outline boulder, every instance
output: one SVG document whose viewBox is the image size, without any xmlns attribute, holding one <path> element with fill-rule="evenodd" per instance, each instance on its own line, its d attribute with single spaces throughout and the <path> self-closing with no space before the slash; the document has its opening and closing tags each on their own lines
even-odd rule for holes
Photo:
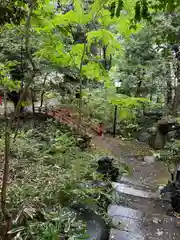
<svg viewBox="0 0 180 240">
<path fill-rule="evenodd" d="M 160 131 L 161 133 L 166 134 L 170 131 L 172 131 L 176 129 L 179 124 L 175 118 L 171 116 L 167 116 L 163 118 L 157 122 L 157 127 Z"/>
<path fill-rule="evenodd" d="M 175 212 L 180 213 L 180 183 L 178 182 L 169 182 L 161 191 L 161 193 L 163 200 L 169 201 L 171 203 L 172 207 Z"/>
<path fill-rule="evenodd" d="M 101 157 L 98 161 L 98 165 L 97 172 L 101 174 L 102 174 L 104 179 L 110 179 L 108 180 L 112 181 L 116 182 L 119 175 L 119 169 L 114 166 L 113 167 L 113 163 L 114 159 L 112 157 L 106 156 L 105 157 Z"/>
<path fill-rule="evenodd" d="M 178 182 L 174 183 L 174 184 L 172 188 L 171 200 L 171 204 L 172 206 L 174 211 L 178 213 L 180 213 L 180 183 Z"/>
<path fill-rule="evenodd" d="M 157 127 L 155 126 L 153 126 L 149 128 L 148 127 L 147 132 L 151 135 L 156 135 L 157 131 Z"/>
<path fill-rule="evenodd" d="M 159 119 L 163 116 L 163 114 L 159 112 L 145 112 L 144 115 L 148 117 L 153 118 L 158 120 Z"/>
<path fill-rule="evenodd" d="M 169 131 L 167 135 L 167 140 L 170 141 L 171 139 L 175 139 L 177 134 L 176 135 L 176 130 L 172 131 Z"/>
<path fill-rule="evenodd" d="M 80 149 L 84 150 L 89 148 L 91 143 L 92 136 L 89 135 L 89 134 L 85 134 L 82 136 L 77 137 L 77 145 Z"/>
<path fill-rule="evenodd" d="M 155 161 L 155 160 L 154 156 L 145 156 L 144 158 L 144 162 L 146 162 L 148 164 L 154 163 Z"/>
<path fill-rule="evenodd" d="M 163 119 L 161 121 L 160 119 L 157 123 L 157 128 L 161 134 L 165 135 L 170 131 L 170 127 L 168 121 L 167 121 Z"/>
<path fill-rule="evenodd" d="M 139 136 L 137 137 L 139 141 L 144 142 L 148 142 L 149 137 L 150 139 L 150 134 L 148 132 L 144 131 L 145 132 L 141 132 L 137 135 Z"/>
<path fill-rule="evenodd" d="M 159 131 L 158 130 L 155 136 L 151 136 L 148 141 L 149 145 L 154 149 L 158 150 L 163 149 L 165 145 L 166 139 L 165 135 L 163 134 Z"/>
</svg>

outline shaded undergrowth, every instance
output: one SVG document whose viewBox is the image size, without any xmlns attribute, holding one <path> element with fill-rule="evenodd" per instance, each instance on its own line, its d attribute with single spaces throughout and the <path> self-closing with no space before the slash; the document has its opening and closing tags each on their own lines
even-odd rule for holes
<svg viewBox="0 0 180 240">
<path fill-rule="evenodd" d="M 104 189 L 91 187 L 86 188 L 82 187 L 82 183 L 101 179 L 101 176 L 96 173 L 96 160 L 101 153 L 91 149 L 91 151 L 83 151 L 78 147 L 76 138 L 72 134 L 69 129 L 52 120 L 39 123 L 35 128 L 28 127 L 29 122 L 21 126 L 14 142 L 14 132 L 12 135 L 11 150 L 10 170 L 7 205 L 13 217 L 13 228 L 11 232 L 12 239 L 59 239 L 60 233 L 64 235 L 66 239 L 78 239 L 84 236 L 86 227 L 83 222 L 78 222 L 74 216 L 68 209 L 73 204 L 79 204 L 91 205 L 99 203 L 99 199 L 104 195 L 105 201 L 109 198 L 108 193 L 104 194 Z M 97 211 L 104 216 L 106 215 L 106 210 L 103 204 L 98 206 Z M 1 134 L 0 145 L 0 150 L 3 154 L 4 144 L 3 134 Z M 2 179 L 2 157 L 1 162 L 1 181 Z"/>
</svg>

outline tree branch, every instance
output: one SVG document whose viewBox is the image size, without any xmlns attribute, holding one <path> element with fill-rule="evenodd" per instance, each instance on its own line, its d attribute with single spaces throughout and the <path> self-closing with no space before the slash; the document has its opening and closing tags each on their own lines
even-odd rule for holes
<svg viewBox="0 0 180 240">
<path fill-rule="evenodd" d="M 78 103 L 79 110 L 79 114 L 77 124 L 77 132 L 79 133 L 81 121 L 81 116 L 82 112 L 81 114 L 82 110 L 81 112 L 82 108 L 81 110 L 82 106 L 82 78 L 81 73 L 83 65 L 84 56 L 86 51 L 86 43 L 84 43 L 84 47 L 83 52 L 81 58 L 81 60 L 79 68 L 80 85 L 80 89 L 79 94 L 80 94 L 79 99 L 79 105 Z"/>
<path fill-rule="evenodd" d="M 31 21 L 31 17 L 33 10 L 34 5 L 34 1 L 30 1 L 29 4 L 29 13 L 27 19 L 27 21 L 25 27 L 25 42 L 26 54 L 34 70 L 32 75 L 31 75 L 26 83 L 22 93 L 20 97 L 20 99 L 17 105 L 13 115 L 7 122 L 5 133 L 5 143 L 4 158 L 4 162 L 3 179 L 1 191 L 1 207 L 4 217 L 6 221 L 6 229 L 5 238 L 8 239 L 8 232 L 11 228 L 12 217 L 7 208 L 6 203 L 7 191 L 9 172 L 9 162 L 10 142 L 10 137 L 12 126 L 13 121 L 15 118 L 19 113 L 21 104 L 24 97 L 31 82 L 35 75 L 35 70 L 36 68 L 34 63 L 33 62 L 31 55 L 29 51 L 29 41 L 30 33 Z M 4 88 L 4 95 L 5 109 L 4 113 L 6 117 L 7 115 L 6 92 Z"/>
</svg>

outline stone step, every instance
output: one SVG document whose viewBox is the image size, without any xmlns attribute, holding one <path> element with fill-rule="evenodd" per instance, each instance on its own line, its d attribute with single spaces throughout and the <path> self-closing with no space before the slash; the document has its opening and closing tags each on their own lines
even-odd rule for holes
<svg viewBox="0 0 180 240">
<path fill-rule="evenodd" d="M 108 214 L 112 220 L 113 227 L 117 229 L 117 231 L 114 237 L 109 239 L 120 240 L 121 235 L 123 240 L 123 236 L 125 240 L 135 239 L 160 240 L 180 240 L 180 229 L 177 227 L 180 226 L 180 220 L 176 219 L 177 218 L 167 216 L 163 214 L 157 214 L 148 212 L 148 205 L 147 208 L 147 212 L 143 212 L 139 210 L 116 205 L 110 205 L 108 209 Z M 132 234 L 134 234 L 135 238 L 132 237 Z"/>
<path fill-rule="evenodd" d="M 150 191 L 144 190 L 144 188 L 138 189 L 137 187 L 131 186 L 128 184 L 113 182 L 112 185 L 113 189 L 119 193 L 121 193 L 134 196 L 143 198 L 147 198 L 150 199 L 148 198 L 156 199 L 160 198 L 160 194 L 157 190 L 157 192 L 151 192 L 153 191 L 149 190 Z"/>
<path fill-rule="evenodd" d="M 140 181 L 135 181 L 135 180 L 128 176 L 122 176 L 118 182 L 121 183 L 123 183 L 135 188 L 142 190 L 143 189 L 147 191 L 151 190 L 150 189 L 150 187 L 144 184 L 139 182 Z"/>
<path fill-rule="evenodd" d="M 115 229 L 111 229 L 110 233 L 110 237 L 109 240 L 145 240 L 145 237 L 139 234 L 132 233 L 130 232 L 122 231 Z"/>
<path fill-rule="evenodd" d="M 134 209 L 141 209 L 144 213 L 147 209 L 147 205 L 148 207 L 148 211 L 153 213 L 164 214 L 164 215 L 169 212 L 170 214 L 171 208 L 172 210 L 171 203 L 164 200 L 164 199 L 165 198 L 161 199 L 159 188 L 158 190 L 150 188 L 150 187 L 133 180 L 132 178 L 128 176 L 124 176 L 119 180 L 121 185 L 120 186 L 122 187 L 118 188 L 117 185 L 120 185 L 119 184 L 115 184 L 116 188 L 115 189 L 117 195 L 115 203 L 119 203 L 121 205 L 130 207 Z M 116 190 L 120 190 L 121 191 L 116 191 Z M 125 192 L 124 190 L 125 187 Z"/>
</svg>

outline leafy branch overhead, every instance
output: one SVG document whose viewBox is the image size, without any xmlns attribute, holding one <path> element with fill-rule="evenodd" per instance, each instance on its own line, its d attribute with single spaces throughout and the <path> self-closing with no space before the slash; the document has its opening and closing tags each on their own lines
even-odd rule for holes
<svg viewBox="0 0 180 240">
<path fill-rule="evenodd" d="M 101 11 L 103 11 L 103 8 L 101 9 L 99 4 L 99 8 L 94 8 L 94 4 L 92 8 L 85 14 L 82 7 L 77 0 L 74 9 L 64 14 L 61 12 L 57 12 L 54 17 L 45 20 L 44 24 L 40 26 L 35 27 L 37 34 L 41 34 L 42 38 L 42 42 L 41 49 L 37 54 L 40 58 L 44 57 L 54 63 L 62 66 L 66 66 L 71 68 L 78 69 L 80 65 L 83 48 L 85 42 L 87 44 L 86 53 L 83 59 L 83 67 L 82 72 L 85 77 L 99 80 L 100 79 L 104 78 L 104 81 L 108 77 L 108 73 L 103 67 L 100 60 L 102 59 L 102 51 L 103 47 L 106 47 L 106 57 L 110 56 L 112 52 L 117 52 L 121 50 L 121 46 L 115 35 L 107 29 L 103 29 L 101 25 L 98 26 L 98 30 L 94 31 L 89 31 L 87 24 L 88 22 L 92 23 L 101 20 Z M 74 41 L 74 32 L 78 30 L 78 26 L 83 27 L 85 31 L 84 35 L 84 39 L 83 43 L 79 43 Z M 96 45 L 99 53 L 95 56 L 92 56 L 91 51 L 91 45 Z M 34 20 L 38 22 L 38 15 L 41 14 L 36 11 L 37 16 Z M 43 6 L 43 12 L 46 7 Z M 99 1 L 95 1 L 96 5 Z M 67 43 L 64 46 L 64 41 Z"/>
<path fill-rule="evenodd" d="M 130 2 L 133 3 L 134 14 L 133 14 L 132 18 L 132 22 L 136 23 L 142 20 L 143 19 L 148 20 L 148 21 L 152 19 L 153 14 L 155 14 L 159 12 L 164 13 L 162 12 L 167 12 L 171 13 L 176 11 L 178 12 L 179 11 L 180 3 L 178 0 L 153 0 L 130 0 L 132 1 L 124 0 L 118 0 L 116 1 L 112 1 L 110 10 L 111 12 L 111 17 L 120 17 L 120 16 L 125 8 L 124 7 L 126 4 Z"/>
</svg>

